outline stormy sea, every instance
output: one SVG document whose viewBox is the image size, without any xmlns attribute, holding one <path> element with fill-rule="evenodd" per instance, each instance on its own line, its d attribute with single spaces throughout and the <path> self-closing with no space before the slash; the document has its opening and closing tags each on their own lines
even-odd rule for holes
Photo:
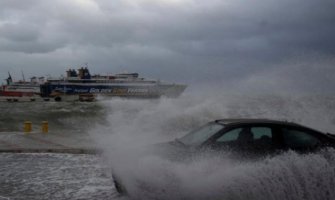
<svg viewBox="0 0 335 200">
<path fill-rule="evenodd" d="M 185 94 L 175 99 L 164 98 L 148 100 L 140 99 L 100 99 L 94 102 L 0 102 L 0 139 L 3 133 L 22 131 L 23 121 L 28 120 L 33 122 L 33 129 L 39 128 L 37 122 L 47 120 L 49 124 L 49 134 L 60 135 L 70 138 L 87 138 L 103 151 L 96 155 L 57 153 L 0 153 L 0 199 L 138 199 L 210 199 L 233 200 L 255 199 L 260 200 L 303 199 L 316 200 L 335 199 L 335 150 L 330 148 L 324 149 L 317 153 L 307 154 L 300 154 L 291 151 L 255 160 L 242 160 L 234 159 L 227 155 L 201 157 L 188 162 L 175 162 L 152 156 L 145 157 L 136 162 L 130 162 L 123 167 L 128 172 L 123 175 L 130 192 L 129 196 L 119 196 L 113 184 L 112 169 L 114 165 L 123 162 L 125 158 L 131 159 L 138 147 L 172 140 L 212 120 L 224 118 L 265 118 L 295 122 L 324 132 L 335 133 L 335 96 L 317 95 L 240 95 L 236 94 L 226 95 L 202 95 Z"/>
</svg>

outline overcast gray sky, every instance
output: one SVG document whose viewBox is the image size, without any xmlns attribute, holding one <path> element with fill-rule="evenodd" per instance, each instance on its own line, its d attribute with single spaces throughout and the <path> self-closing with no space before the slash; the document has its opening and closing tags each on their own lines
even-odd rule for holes
<svg viewBox="0 0 335 200">
<path fill-rule="evenodd" d="M 186 83 L 192 86 L 208 83 L 226 87 L 270 91 L 274 89 L 294 91 L 329 92 L 334 93 L 335 83 L 335 0 L 160 0 L 0 0 L 0 79 L 6 79 L 8 70 L 18 80 L 21 76 L 21 70 L 29 77 L 49 74 L 55 76 L 63 75 L 68 67 L 75 68 L 88 64 L 92 73 L 138 72 L 144 76 L 170 81 Z"/>
</svg>

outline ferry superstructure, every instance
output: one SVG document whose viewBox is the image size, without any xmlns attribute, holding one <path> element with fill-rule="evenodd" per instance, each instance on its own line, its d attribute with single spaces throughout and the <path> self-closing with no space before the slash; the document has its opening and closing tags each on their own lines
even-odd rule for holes
<svg viewBox="0 0 335 200">
<path fill-rule="evenodd" d="M 157 98 L 162 96 L 171 97 L 177 97 L 186 89 L 186 85 L 165 83 L 158 80 L 149 80 L 144 78 L 140 78 L 138 73 L 126 73 L 111 75 L 91 75 L 88 68 L 79 68 L 78 73 L 72 69 L 67 71 L 67 76 L 63 78 L 53 79 L 49 78 L 45 83 L 40 85 L 41 96 L 44 98 L 54 98 L 60 100 L 65 94 L 66 96 L 73 95 L 86 95 L 90 94 L 95 95 L 100 95 L 114 97 L 139 98 Z"/>
</svg>

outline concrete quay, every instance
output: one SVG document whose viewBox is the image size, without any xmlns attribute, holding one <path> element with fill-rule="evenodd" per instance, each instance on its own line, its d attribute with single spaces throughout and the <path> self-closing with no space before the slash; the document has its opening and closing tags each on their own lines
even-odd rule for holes
<svg viewBox="0 0 335 200">
<path fill-rule="evenodd" d="M 88 136 L 87 137 L 71 136 L 59 134 L 46 133 L 34 132 L 27 133 L 19 132 L 0 132 L 0 152 L 14 153 L 61 153 L 84 154 L 97 154 L 102 153 L 94 144 Z"/>
</svg>

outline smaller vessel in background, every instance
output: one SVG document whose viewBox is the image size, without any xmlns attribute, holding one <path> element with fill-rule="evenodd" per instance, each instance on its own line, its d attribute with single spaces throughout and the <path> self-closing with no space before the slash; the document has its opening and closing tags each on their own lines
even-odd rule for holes
<svg viewBox="0 0 335 200">
<path fill-rule="evenodd" d="M 7 99 L 9 101 L 18 101 L 19 98 L 25 98 L 23 97 L 30 98 L 31 100 L 35 100 L 35 98 L 40 96 L 40 86 L 44 81 L 44 77 L 36 78 L 38 77 L 31 77 L 30 82 L 23 80 L 25 79 L 18 81 L 14 82 L 10 74 L 8 72 L 8 77 L 6 80 L 6 84 L 3 84 L 0 89 L 0 97 L 3 98 Z"/>
</svg>

